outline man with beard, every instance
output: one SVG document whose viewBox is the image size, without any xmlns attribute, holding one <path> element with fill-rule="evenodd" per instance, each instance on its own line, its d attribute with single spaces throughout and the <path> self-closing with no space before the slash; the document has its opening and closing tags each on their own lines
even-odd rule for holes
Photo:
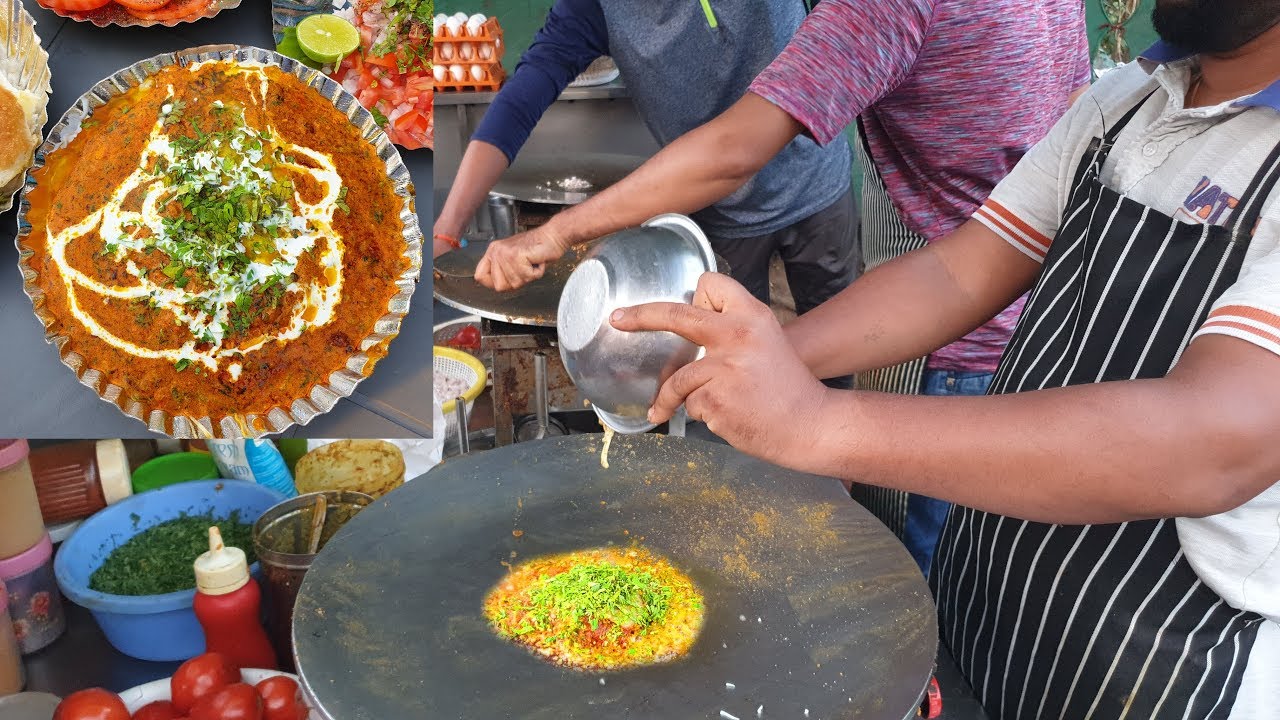
<svg viewBox="0 0 1280 720">
<path fill-rule="evenodd" d="M 882 266 L 828 303 L 784 329 L 730 279 L 706 275 L 692 306 L 667 304 L 619 310 L 612 321 L 623 330 L 672 330 L 706 347 L 706 357 L 677 371 L 662 387 L 650 419 L 663 422 L 681 404 L 737 447 L 781 465 L 953 500 L 931 573 L 943 640 L 992 718 L 1277 718 L 1274 692 L 1280 668 L 1280 203 L 1280 0 L 1157 0 L 1154 23 L 1164 39 L 1133 64 L 1102 79 L 1001 183 L 971 221 L 941 241 Z M 996 375 L 990 398 L 922 398 L 826 389 L 815 378 L 888 365 L 948 343 L 1030 289 L 1031 295 Z M 903 438 L 929 437 L 928 450 Z"/>
<path fill-rule="evenodd" d="M 629 177 L 589 201 L 560 214 L 541 228 L 490 246 L 475 275 L 477 281 L 503 292 L 536 278 L 569 247 L 668 212 L 693 212 L 728 195 L 730 202 L 760 182 L 752 176 L 797 146 L 844 144 L 844 129 L 856 120 L 863 181 L 861 234 L 867 269 L 946 236 L 967 221 L 1027 150 L 1044 136 L 1091 79 L 1083 4 L 1076 0 L 822 0 L 779 56 L 751 83 L 748 92 L 717 117 L 681 136 Z M 856 378 L 860 389 L 927 395 L 984 395 L 1023 304 L 1016 296 L 952 344 L 889 366 L 868 368 Z M 854 496 L 898 534 L 926 574 L 949 505 L 937 499 L 857 485 Z M 759 299 L 767 299 L 769 243 L 743 239 L 727 244 L 713 239 L 713 247 L 727 259 L 737 280 L 747 271 L 759 280 L 744 283 Z M 822 192 L 805 177 L 793 174 L 782 183 L 803 196 Z M 800 314 L 816 305 L 796 300 Z M 930 437 L 915 437 L 915 443 L 928 448 Z M 664 5 L 629 2 L 625 6 Z"/>
</svg>

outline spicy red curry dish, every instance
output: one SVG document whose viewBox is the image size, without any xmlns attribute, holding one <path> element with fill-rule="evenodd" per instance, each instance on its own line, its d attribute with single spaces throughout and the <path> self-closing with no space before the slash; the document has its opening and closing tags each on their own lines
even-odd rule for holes
<svg viewBox="0 0 1280 720">
<path fill-rule="evenodd" d="M 551 663 L 585 671 L 609 671 L 669 662 L 685 656 L 699 635 L 706 615 L 702 596 L 693 582 L 666 559 L 642 549 L 603 548 L 539 558 L 514 566 L 484 600 L 484 615 L 499 636 L 525 646 Z"/>
<path fill-rule="evenodd" d="M 398 290 L 396 281 L 410 266 L 400 216 L 404 205 L 375 150 L 342 112 L 296 77 L 270 65 L 224 61 L 166 67 L 92 113 L 70 144 L 49 154 L 28 197 L 30 267 L 37 272 L 49 334 L 68 337 L 63 353 L 75 352 L 108 383 L 124 388 L 119 405 L 136 402 L 178 417 L 244 418 L 291 406 L 363 350 L 372 359 L 362 367 L 366 376 L 390 340 L 362 348 Z"/>
</svg>

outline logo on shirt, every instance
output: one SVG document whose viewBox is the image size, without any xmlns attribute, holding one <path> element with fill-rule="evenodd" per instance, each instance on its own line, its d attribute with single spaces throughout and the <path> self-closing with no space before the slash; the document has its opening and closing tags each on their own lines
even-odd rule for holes
<svg viewBox="0 0 1280 720">
<path fill-rule="evenodd" d="M 1239 199 L 1225 191 L 1206 176 L 1201 179 L 1176 213 L 1180 218 L 1196 224 L 1207 224 L 1217 225 L 1221 224 L 1225 216 L 1238 205 Z"/>
</svg>

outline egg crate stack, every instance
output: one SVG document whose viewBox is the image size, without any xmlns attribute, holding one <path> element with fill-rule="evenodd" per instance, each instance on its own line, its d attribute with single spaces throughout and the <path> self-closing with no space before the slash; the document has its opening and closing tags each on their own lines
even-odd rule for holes
<svg viewBox="0 0 1280 720">
<path fill-rule="evenodd" d="M 435 17 L 433 57 L 434 86 L 436 91 L 468 91 L 481 92 L 498 90 L 505 79 L 505 71 L 500 61 L 504 50 L 503 32 L 496 18 L 488 18 L 480 14 L 469 16 L 459 13 L 452 16 L 439 15 Z"/>
</svg>

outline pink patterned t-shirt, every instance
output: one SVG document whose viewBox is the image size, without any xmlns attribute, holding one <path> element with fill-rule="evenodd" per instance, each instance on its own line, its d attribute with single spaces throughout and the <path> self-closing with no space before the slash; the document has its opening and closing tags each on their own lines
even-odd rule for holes
<svg viewBox="0 0 1280 720">
<path fill-rule="evenodd" d="M 761 73 L 749 89 L 793 115 L 819 143 L 831 143 L 861 114 L 871 156 L 905 225 L 931 242 L 941 238 L 963 224 L 985 201 L 995 186 L 1068 109 L 1070 95 L 1091 80 L 1084 4 L 1072 0 L 821 0 L 783 53 Z M 930 369 L 993 373 L 1023 306 L 1020 300 L 984 326 L 929 358 Z"/>
</svg>

